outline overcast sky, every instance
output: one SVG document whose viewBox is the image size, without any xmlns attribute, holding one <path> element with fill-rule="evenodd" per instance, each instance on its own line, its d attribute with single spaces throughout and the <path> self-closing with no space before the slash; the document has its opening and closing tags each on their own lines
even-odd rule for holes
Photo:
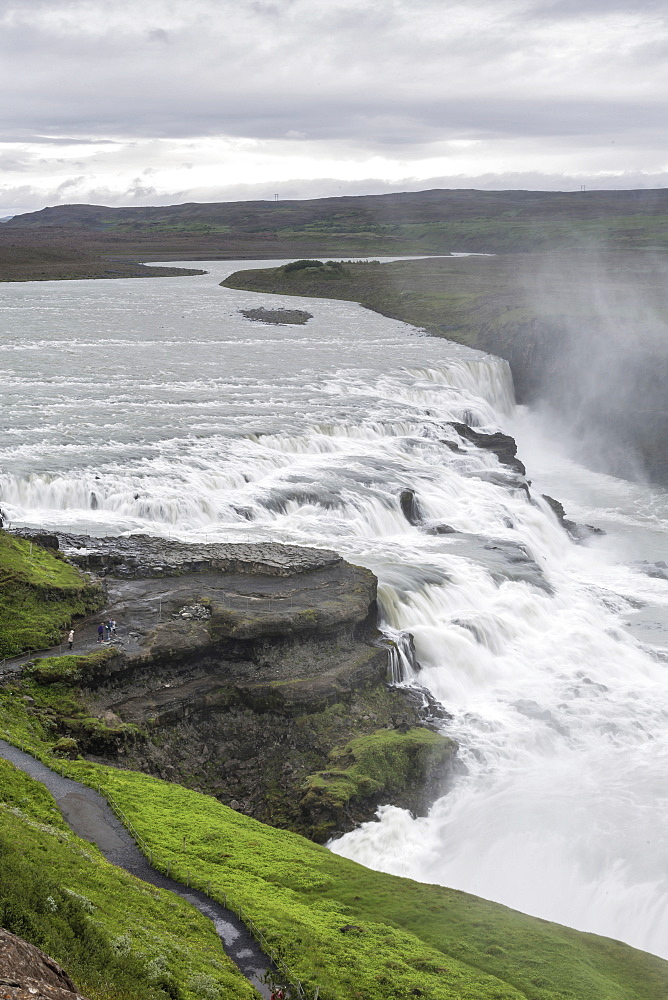
<svg viewBox="0 0 668 1000">
<path fill-rule="evenodd" d="M 71 202 L 122 205 L 329 195 L 450 187 L 557 189 L 663 187 L 667 185 L 668 5 L 660 0 L 511 0 L 145 0 L 0 0 L 0 78 L 3 97 L 0 121 L 0 216 Z"/>
</svg>

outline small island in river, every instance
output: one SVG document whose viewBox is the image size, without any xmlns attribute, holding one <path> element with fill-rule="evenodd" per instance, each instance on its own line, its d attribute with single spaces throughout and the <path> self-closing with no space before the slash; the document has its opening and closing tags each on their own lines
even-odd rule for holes
<svg viewBox="0 0 668 1000">
<path fill-rule="evenodd" d="M 247 319 L 275 325 L 305 325 L 314 315 L 304 310 L 283 308 L 271 309 L 261 307 L 250 309 L 242 309 L 238 311 Z"/>
</svg>

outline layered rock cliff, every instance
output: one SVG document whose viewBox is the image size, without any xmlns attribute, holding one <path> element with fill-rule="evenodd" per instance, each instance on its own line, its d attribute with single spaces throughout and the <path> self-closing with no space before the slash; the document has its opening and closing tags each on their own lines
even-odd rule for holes
<svg viewBox="0 0 668 1000">
<path fill-rule="evenodd" d="M 97 618 L 77 632 L 75 653 L 92 646 L 101 652 L 75 658 L 67 677 L 80 687 L 93 719 L 58 720 L 61 749 L 145 771 L 216 794 L 223 801 L 266 822 L 295 829 L 319 840 L 371 816 L 378 803 L 391 800 L 420 812 L 442 791 L 454 761 L 456 745 L 435 731 L 444 712 L 424 693 L 396 688 L 387 683 L 390 647 L 377 628 L 376 581 L 371 571 L 345 563 L 335 552 L 271 544 L 193 546 L 151 538 L 105 539 L 60 535 L 59 542 L 68 559 L 103 579 L 107 601 L 99 621 L 116 620 L 116 636 L 96 646 Z M 50 683 L 64 675 L 63 661 L 53 658 L 32 668 L 33 676 Z"/>
</svg>

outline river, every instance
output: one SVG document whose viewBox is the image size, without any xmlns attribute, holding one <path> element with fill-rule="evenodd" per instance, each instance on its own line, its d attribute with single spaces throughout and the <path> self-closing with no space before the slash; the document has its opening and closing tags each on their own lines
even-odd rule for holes
<svg viewBox="0 0 668 1000">
<path fill-rule="evenodd" d="M 205 262 L 205 276 L 161 279 L 5 284 L 0 294 L 0 378 L 3 392 L 0 489 L 1 504 L 13 524 L 102 535 L 142 531 L 191 541 L 273 540 L 330 547 L 377 573 L 384 628 L 391 634 L 413 633 L 420 672 L 405 667 L 404 682 L 427 686 L 453 716 L 446 730 L 460 742 L 464 771 L 424 818 L 393 807 L 331 845 L 332 850 L 382 870 L 461 888 L 551 920 L 608 935 L 668 958 L 668 726 L 668 580 L 647 574 L 638 562 L 668 559 L 667 493 L 592 472 L 576 462 L 577 445 L 552 440 L 549 420 L 514 405 L 510 372 L 504 363 L 343 302 L 262 296 L 218 287 L 222 277 L 239 268 L 273 263 Z M 491 452 L 478 449 L 453 429 L 452 421 L 515 435 L 532 484 L 532 500 Z M 238 310 L 259 305 L 304 308 L 314 315 L 306 326 L 271 326 L 243 319 Z M 607 534 L 576 545 L 559 525 L 541 493 L 560 498 L 572 519 L 604 528 Z M 412 526 L 401 511 L 400 493 L 414 489 L 423 522 Z"/>
</svg>

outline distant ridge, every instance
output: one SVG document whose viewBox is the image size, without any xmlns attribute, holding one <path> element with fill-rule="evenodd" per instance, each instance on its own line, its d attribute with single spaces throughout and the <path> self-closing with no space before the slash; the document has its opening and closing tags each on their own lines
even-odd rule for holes
<svg viewBox="0 0 668 1000">
<path fill-rule="evenodd" d="M 11 217 L 4 224 L 11 228 L 74 226 L 98 230 L 110 230 L 128 227 L 182 226 L 189 229 L 193 224 L 216 227 L 224 226 L 247 232 L 256 232 L 297 225 L 327 225 L 338 231 L 363 222 L 375 225 L 392 222 L 431 224 L 448 221 L 461 221 L 482 216 L 488 220 L 512 213 L 515 218 L 531 220 L 560 218 L 566 220 L 600 219 L 608 215 L 634 215 L 663 214 L 668 212 L 668 189 L 573 192 L 486 191 L 471 189 L 433 189 L 425 191 L 375 195 L 331 197 L 308 200 L 250 201 L 202 203 L 193 202 L 169 206 L 111 207 L 83 204 L 61 205 Z"/>
<path fill-rule="evenodd" d="M 668 189 L 570 192 L 435 190 L 416 192 L 294 200 L 229 202 L 117 208 L 81 204 L 61 205 L 15 216 L 0 224 L 0 280 L 119 277 L 138 275 L 137 262 L 230 259 L 360 258 L 444 255 L 454 252 L 517 253 L 586 249 L 668 250 Z"/>
</svg>

